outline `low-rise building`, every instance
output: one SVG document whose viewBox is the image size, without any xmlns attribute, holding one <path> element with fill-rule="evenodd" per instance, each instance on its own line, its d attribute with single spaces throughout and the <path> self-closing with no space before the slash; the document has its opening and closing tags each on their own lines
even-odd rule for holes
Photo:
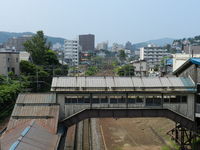
<svg viewBox="0 0 200 150">
<path fill-rule="evenodd" d="M 189 54 L 175 54 L 171 55 L 173 56 L 173 71 L 177 70 L 180 66 L 184 64 L 190 57 L 191 59 L 191 55 Z M 194 54 L 193 56 L 197 58 L 200 58 L 200 54 Z"/>
<path fill-rule="evenodd" d="M 30 53 L 29 53 L 25 51 L 20 51 L 19 53 L 19 57 L 20 61 L 24 60 L 25 61 L 30 61 Z"/>
<path fill-rule="evenodd" d="M 135 76 L 140 77 L 144 76 L 148 76 L 148 66 L 146 61 L 144 60 L 140 60 L 136 61 L 132 61 L 131 64 L 134 66 L 135 70 L 134 68 Z"/>
<path fill-rule="evenodd" d="M 19 63 L 19 52 L 3 49 L 0 49 L 0 74 L 3 75 L 7 76 L 9 72 L 13 72 L 15 75 L 19 75 L 20 74 Z"/>
<path fill-rule="evenodd" d="M 200 67 L 200 58 L 191 58 L 186 61 L 172 73 L 178 77 L 188 77 L 192 78 L 192 80 L 196 83 L 200 83 L 200 76 L 199 74 L 200 70 L 199 65 Z"/>
</svg>

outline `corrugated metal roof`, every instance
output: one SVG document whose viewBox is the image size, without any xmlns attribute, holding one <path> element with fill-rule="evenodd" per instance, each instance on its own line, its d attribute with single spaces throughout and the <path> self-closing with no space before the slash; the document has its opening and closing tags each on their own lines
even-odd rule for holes
<svg viewBox="0 0 200 150">
<path fill-rule="evenodd" d="M 114 78 L 115 86 L 116 87 L 133 87 L 133 83 L 131 78 L 129 77 L 116 77 Z"/>
<path fill-rule="evenodd" d="M 134 87 L 140 87 L 138 88 L 143 87 L 144 87 L 144 85 L 142 79 L 142 78 L 137 77 L 133 77 L 132 79 Z"/>
<path fill-rule="evenodd" d="M 193 82 L 190 78 L 164 77 L 140 77 L 142 78 L 136 77 L 55 77 L 54 79 L 53 77 L 52 87 L 51 91 L 64 91 L 68 88 L 74 87 L 75 88 L 102 88 L 102 87 L 109 88 L 158 88 L 179 88 L 195 87 L 195 86 Z M 61 83 L 63 84 L 58 84 Z"/>
<path fill-rule="evenodd" d="M 39 103 L 43 104 L 56 103 L 56 96 L 55 94 L 45 93 L 37 93 L 31 94 L 33 93 L 25 94 L 22 93 L 18 95 L 18 98 L 16 103 L 19 104 L 21 103 L 26 104 L 32 103 L 33 104 L 41 104 Z"/>
<path fill-rule="evenodd" d="M 8 132 L 8 130 L 1 138 L 1 149 L 3 150 L 7 150 L 13 146 L 13 144 L 17 142 L 18 144 L 15 146 L 15 150 L 31 150 L 44 149 L 53 150 L 56 148 L 57 144 L 59 138 L 58 135 L 54 134 L 50 132 L 45 128 L 41 126 L 38 122 L 32 120 L 25 124 L 20 125 L 15 129 L 12 130 Z M 26 131 L 26 134 L 21 134 Z M 30 130 L 25 130 L 28 128 Z"/>
<path fill-rule="evenodd" d="M 21 141 L 17 146 L 16 150 L 21 149 L 35 150 L 36 149 L 55 149 L 55 147 L 57 143 L 58 136 L 56 135 L 57 131 L 59 115 L 59 105 L 56 104 L 56 97 L 55 95 L 50 93 L 48 94 L 38 94 L 29 93 L 25 94 L 20 94 L 18 98 L 13 111 L 7 127 L 7 129 L 1 138 L 1 145 L 0 149 L 4 150 L 8 150 L 13 143 L 17 141 L 17 139 L 21 136 L 23 137 Z M 34 120 L 35 124 L 34 125 L 31 129 L 26 132 L 25 131 L 25 130 L 30 124 Z"/>
<path fill-rule="evenodd" d="M 10 121 L 9 122 L 7 128 L 7 130 L 13 129 L 17 127 L 19 125 L 29 121 L 33 119 L 37 119 L 35 120 L 39 122 L 45 127 L 48 128 L 50 132 L 56 133 L 57 132 L 57 128 L 59 113 L 59 105 L 56 104 L 56 98 L 55 94 L 50 94 L 52 93 L 46 94 L 40 94 L 28 93 L 26 94 L 19 94 L 18 98 L 17 99 L 16 104 L 13 110 Z"/>
</svg>

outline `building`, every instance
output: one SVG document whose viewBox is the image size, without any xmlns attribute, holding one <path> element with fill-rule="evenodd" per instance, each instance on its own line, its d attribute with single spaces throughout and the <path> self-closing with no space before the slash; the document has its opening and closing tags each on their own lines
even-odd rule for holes
<svg viewBox="0 0 200 150">
<path fill-rule="evenodd" d="M 30 53 L 29 53 L 25 51 L 20 51 L 19 54 L 19 60 L 22 61 L 22 60 L 25 61 L 31 61 L 30 57 Z"/>
<path fill-rule="evenodd" d="M 3 75 L 7 76 L 9 72 L 13 72 L 15 75 L 19 75 L 20 74 L 19 63 L 19 52 L 3 49 L 0 49 L 0 74 Z"/>
<path fill-rule="evenodd" d="M 190 58 L 191 58 L 191 55 L 189 54 L 174 54 L 172 55 L 173 57 L 173 69 L 171 70 L 175 71 L 176 70 L 182 65 Z M 194 57 L 200 57 L 200 54 L 194 54 Z"/>
<path fill-rule="evenodd" d="M 163 57 L 167 56 L 171 56 L 169 55 L 171 54 L 167 53 L 167 49 L 166 49 L 162 47 L 157 47 L 149 45 L 150 46 L 146 47 L 140 48 L 140 60 L 146 60 L 148 65 L 150 68 L 154 68 L 155 66 L 160 65 L 160 63 Z"/>
<path fill-rule="evenodd" d="M 32 93 L 19 94 L 14 108 L 8 124 L 6 130 L 0 138 L 0 150 L 34 150 L 38 149 L 49 150 L 57 150 L 58 148 L 62 133 L 58 128 L 59 112 L 59 106 L 56 101 L 56 95 L 52 93 L 43 93 L 45 94 L 40 93 L 36 94 Z"/>
<path fill-rule="evenodd" d="M 1 42 L 0 44 L 0 48 L 3 48 L 3 44 Z"/>
<path fill-rule="evenodd" d="M 6 42 L 4 43 L 4 47 L 10 49 L 15 49 L 17 51 L 24 51 L 25 49 L 23 45 L 26 41 L 31 39 L 32 37 L 32 35 L 25 35 L 21 37 L 15 37 L 11 38 Z"/>
<path fill-rule="evenodd" d="M 103 43 L 98 43 L 96 49 L 99 50 L 108 50 L 108 42 L 101 42 Z"/>
<path fill-rule="evenodd" d="M 190 45 L 192 46 L 186 45 L 188 46 L 184 46 L 183 51 L 187 54 L 193 55 L 196 54 L 200 54 L 200 45 Z"/>
<path fill-rule="evenodd" d="M 176 126 L 171 131 L 176 131 L 173 137 L 177 138 L 174 140 L 181 140 L 181 147 L 185 146 L 187 141 L 190 140 L 199 133 L 199 120 L 200 112 L 195 107 L 199 105 L 195 100 L 197 89 L 192 79 L 191 78 L 175 77 L 156 77 L 152 78 L 144 77 L 117 77 L 110 76 L 105 77 L 53 77 L 51 88 L 51 93 L 21 93 L 18 97 L 7 127 L 0 138 L 0 150 L 33 150 L 40 149 L 55 150 L 67 148 L 66 144 L 69 143 L 72 138 L 67 138 L 65 133 L 70 134 L 73 134 L 67 129 L 73 125 L 81 126 L 81 121 L 90 118 L 126 118 L 149 117 L 164 117 L 172 120 Z M 81 133 L 83 125 L 79 130 L 74 129 L 78 136 Z M 95 149 L 89 141 L 87 146 Z M 71 143 L 75 146 L 75 141 Z M 76 135 L 73 138 L 76 141 Z"/>
<path fill-rule="evenodd" d="M 84 35 L 79 35 L 79 45 L 81 46 L 81 50 L 84 51 L 88 51 L 93 50 L 91 51 L 95 50 L 95 35 L 91 34 L 88 34 Z"/>
<path fill-rule="evenodd" d="M 133 50 L 133 46 L 131 42 L 129 40 L 127 43 L 126 41 L 125 48 L 125 49 L 132 50 Z"/>
<path fill-rule="evenodd" d="M 124 45 L 116 43 L 113 43 L 112 50 L 114 52 L 118 52 L 120 50 L 124 49 Z"/>
<path fill-rule="evenodd" d="M 65 63 L 66 61 L 69 65 L 73 66 L 75 66 L 79 65 L 79 53 L 80 49 L 79 42 L 78 40 L 65 40 L 64 45 L 64 57 Z"/>
<path fill-rule="evenodd" d="M 200 76 L 199 74 L 200 70 L 199 65 L 200 67 L 200 58 L 191 58 L 189 59 L 183 63 L 180 67 L 176 69 L 176 70 L 172 73 L 178 77 L 189 77 L 196 83 L 200 83 Z"/>
<path fill-rule="evenodd" d="M 148 66 L 146 61 L 144 60 L 140 60 L 136 61 L 132 61 L 131 63 L 134 67 L 135 76 L 140 77 L 148 76 Z"/>
</svg>

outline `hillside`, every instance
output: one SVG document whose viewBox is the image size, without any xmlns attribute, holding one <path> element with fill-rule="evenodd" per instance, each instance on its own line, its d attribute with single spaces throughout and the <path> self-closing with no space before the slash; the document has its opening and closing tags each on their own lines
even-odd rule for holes
<svg viewBox="0 0 200 150">
<path fill-rule="evenodd" d="M 154 44 L 158 46 L 163 46 L 168 44 L 172 44 L 174 40 L 175 39 L 169 38 L 160 38 L 162 39 L 151 40 L 144 42 L 133 44 L 135 48 L 138 48 L 136 49 L 147 46 L 149 44 Z"/>
<path fill-rule="evenodd" d="M 6 42 L 9 38 L 16 37 L 20 37 L 24 35 L 34 35 L 34 33 L 30 32 L 24 32 L 20 33 L 12 32 L 6 32 L 0 31 L 0 43 L 2 43 Z M 64 38 L 57 37 L 47 36 L 46 35 L 48 42 L 51 42 L 53 44 L 57 43 L 64 44 Z"/>
</svg>

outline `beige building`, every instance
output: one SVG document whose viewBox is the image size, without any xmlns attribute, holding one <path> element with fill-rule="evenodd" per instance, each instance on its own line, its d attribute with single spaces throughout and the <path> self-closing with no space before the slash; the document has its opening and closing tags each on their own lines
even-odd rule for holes
<svg viewBox="0 0 200 150">
<path fill-rule="evenodd" d="M 192 57 L 190 54 L 173 54 L 173 72 L 176 70 L 182 65 L 190 58 Z M 194 56 L 193 57 L 200 58 L 200 54 L 194 54 Z"/>
<path fill-rule="evenodd" d="M 131 64 L 134 66 L 135 70 L 135 76 L 140 77 L 148 76 L 148 71 L 149 69 L 146 61 L 144 60 L 140 60 L 136 61 L 132 61 Z"/>
<path fill-rule="evenodd" d="M 0 74 L 3 75 L 7 76 L 9 72 L 13 72 L 15 75 L 19 75 L 20 71 L 19 66 L 19 52 L 9 51 L 7 51 L 3 49 L 3 51 L 1 48 L 0 53 Z"/>
</svg>

